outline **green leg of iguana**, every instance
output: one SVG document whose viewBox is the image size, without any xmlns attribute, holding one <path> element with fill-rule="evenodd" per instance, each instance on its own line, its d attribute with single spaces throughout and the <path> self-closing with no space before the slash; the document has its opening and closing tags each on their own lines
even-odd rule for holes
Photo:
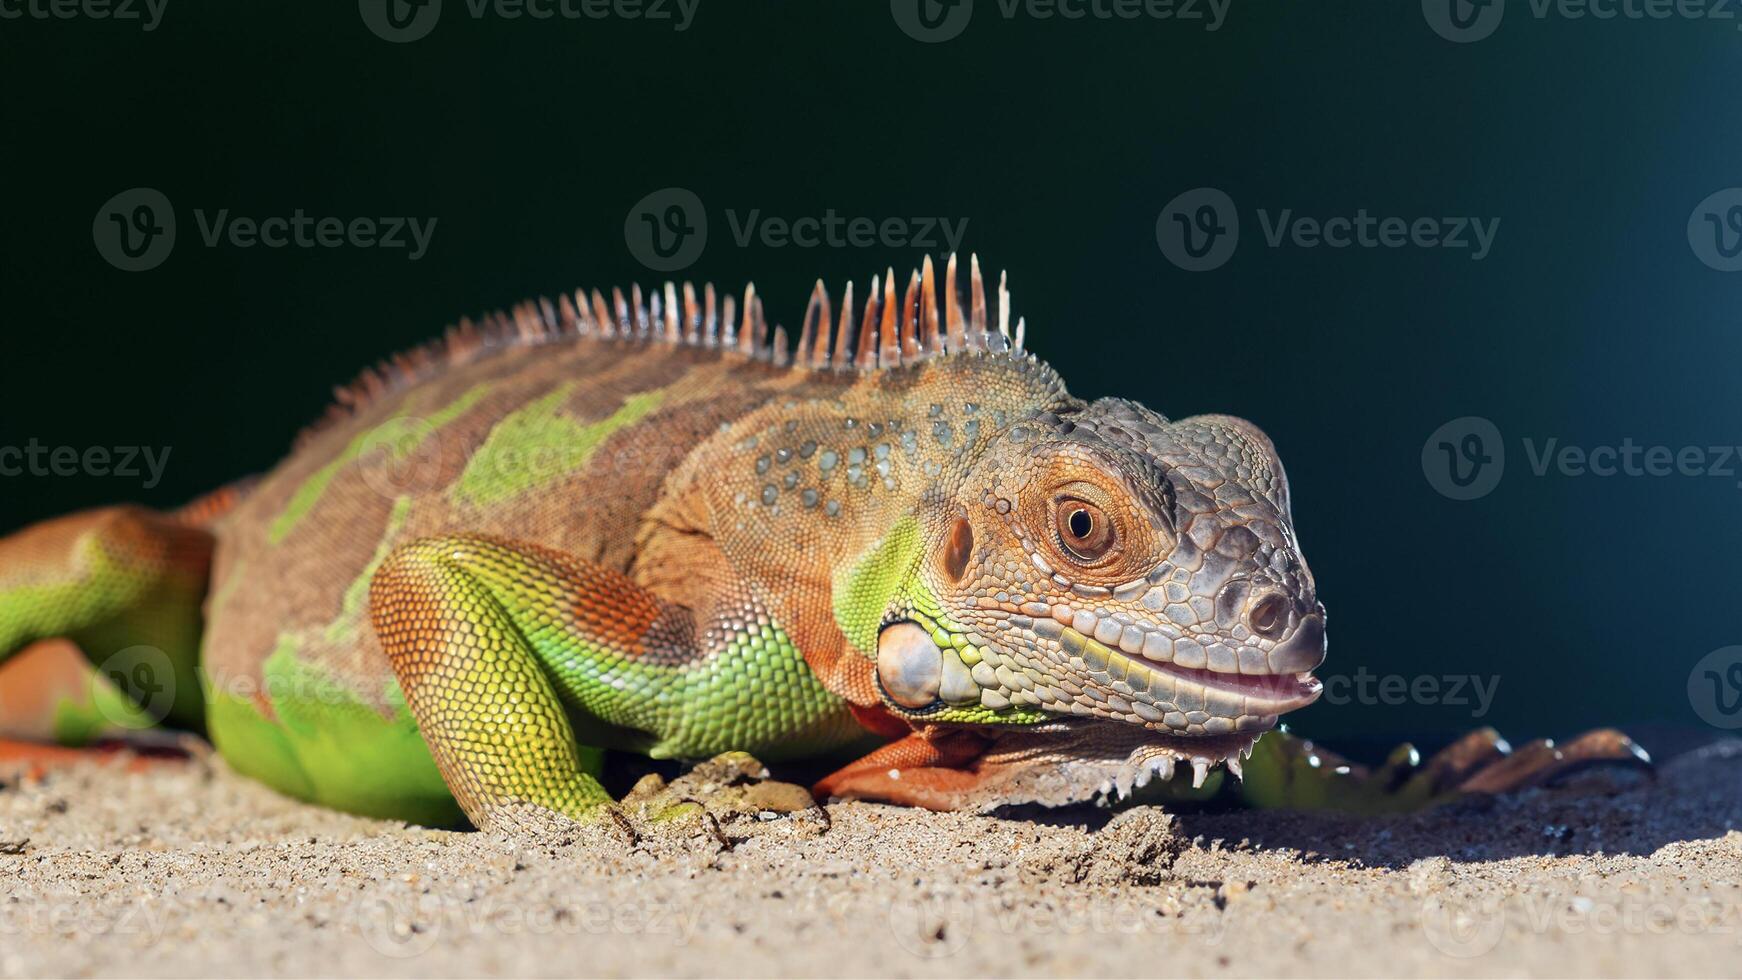
<svg viewBox="0 0 1742 980">
<path fill-rule="evenodd" d="M 1424 762 L 1412 745 L 1400 745 L 1379 768 L 1368 770 L 1282 730 L 1263 735 L 1244 764 L 1238 792 L 1244 803 L 1264 808 L 1323 809 L 1369 814 L 1417 810 L 1473 795 L 1491 795 L 1547 784 L 1589 766 L 1611 764 L 1649 768 L 1649 756 L 1625 735 L 1613 729 L 1593 730 L 1560 745 L 1542 738 L 1514 750 L 1493 728 L 1472 731 Z"/>
<path fill-rule="evenodd" d="M 584 725 L 583 735 L 660 758 L 709 756 L 735 749 L 780 753 L 782 746 L 824 748 L 853 734 L 849 714 L 811 675 L 791 643 L 743 588 L 711 575 L 710 545 L 699 543 L 690 559 L 696 570 L 687 587 L 695 598 L 682 607 L 664 600 L 615 570 L 538 547 L 478 536 L 455 536 L 414 541 L 391 553 L 371 582 L 372 623 L 444 779 L 469 818 L 482 828 L 509 829 L 551 811 L 573 819 L 595 815 L 610 798 L 583 764 L 574 727 Z"/>
<path fill-rule="evenodd" d="M 533 642 L 534 635 L 561 642 L 547 617 L 527 610 L 536 604 L 554 612 L 550 600 L 573 588 L 551 565 L 527 560 L 506 546 L 458 538 L 416 541 L 395 551 L 371 580 L 371 619 L 418 725 L 450 790 L 473 823 L 483 829 L 510 829 L 527 820 L 526 806 L 579 819 L 610 799 L 596 778 L 584 771 L 573 729 Z M 582 586 L 573 598 L 604 610 L 609 599 Z M 610 644 L 615 638 L 603 632 L 574 640 Z"/>
<path fill-rule="evenodd" d="M 197 665 L 202 625 L 201 606 L 206 590 L 212 550 L 211 535 L 165 516 L 134 507 L 115 507 L 77 514 L 38 524 L 0 540 L 0 663 L 36 640 L 61 637 L 74 641 L 94 664 L 142 710 L 128 724 L 165 723 L 196 732 L 204 729 L 204 706 Z"/>
</svg>

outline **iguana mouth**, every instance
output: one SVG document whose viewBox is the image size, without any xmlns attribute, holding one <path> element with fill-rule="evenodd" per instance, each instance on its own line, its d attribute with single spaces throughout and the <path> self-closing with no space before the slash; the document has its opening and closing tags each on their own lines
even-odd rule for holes
<svg viewBox="0 0 1742 980">
<path fill-rule="evenodd" d="M 1172 674 L 1183 681 L 1197 684 L 1209 690 L 1225 691 L 1243 696 L 1250 707 L 1263 709 L 1263 713 L 1280 714 L 1306 706 L 1316 701 L 1322 692 L 1322 683 L 1309 672 L 1279 675 L 1247 675 L 1222 673 L 1200 668 L 1183 668 L 1172 664 L 1148 662 L 1144 666 Z M 1128 659 L 1129 655 L 1117 654 Z"/>
<path fill-rule="evenodd" d="M 1058 636 L 1064 652 L 1080 659 L 1091 672 L 1122 682 L 1132 690 L 1131 712 L 1157 730 L 1186 734 L 1187 725 L 1194 719 L 1185 712 L 1167 707 L 1186 701 L 1206 706 L 1204 722 L 1226 723 L 1223 731 L 1207 730 L 1210 735 L 1230 734 L 1235 731 L 1262 732 L 1274 727 L 1279 715 L 1313 703 L 1322 694 L 1322 684 L 1308 672 L 1239 674 L 1180 666 L 1168 661 L 1149 659 L 1110 647 L 1067 627 Z"/>
</svg>

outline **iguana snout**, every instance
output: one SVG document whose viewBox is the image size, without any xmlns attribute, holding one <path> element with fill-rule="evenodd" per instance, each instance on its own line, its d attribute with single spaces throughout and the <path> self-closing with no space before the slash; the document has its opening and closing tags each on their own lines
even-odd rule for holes
<svg viewBox="0 0 1742 980">
<path fill-rule="evenodd" d="M 1173 744 L 1235 740 L 1242 749 L 1286 712 L 1314 702 L 1322 688 L 1310 673 L 1325 657 L 1325 615 L 1292 528 L 1286 478 L 1270 441 L 1252 424 L 1223 415 L 1171 421 L 1135 403 L 1109 398 L 1073 411 L 1014 420 L 968 470 L 959 493 L 939 509 L 923 576 L 940 609 L 885 628 L 879 647 L 879 677 L 885 698 L 911 720 L 1034 726 L 1069 718 L 1135 723 Z"/>
</svg>

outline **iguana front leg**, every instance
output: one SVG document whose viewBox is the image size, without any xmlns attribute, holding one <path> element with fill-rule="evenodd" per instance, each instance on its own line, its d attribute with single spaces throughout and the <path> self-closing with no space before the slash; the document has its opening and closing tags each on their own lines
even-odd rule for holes
<svg viewBox="0 0 1742 980">
<path fill-rule="evenodd" d="M 706 573 L 714 563 L 706 540 L 696 541 L 689 557 L 691 600 L 680 606 L 652 592 L 619 571 L 541 547 L 480 536 L 450 536 L 414 541 L 392 552 L 371 581 L 372 623 L 448 787 L 470 819 L 482 828 L 509 829 L 552 812 L 574 819 L 596 816 L 609 799 L 577 744 L 577 724 L 584 744 L 634 749 L 658 758 L 704 758 L 735 749 L 779 754 L 783 747 L 824 747 L 852 731 L 843 703 L 814 681 L 787 635 L 748 594 Z"/>
<path fill-rule="evenodd" d="M 632 584 L 613 580 L 607 570 L 560 566 L 553 556 L 482 538 L 423 539 L 397 549 L 373 576 L 370 594 L 371 620 L 412 712 L 449 789 L 473 823 L 483 829 L 510 829 L 531 817 L 528 807 L 579 819 L 610 799 L 600 784 L 584 769 L 573 731 L 542 661 L 564 647 L 630 650 L 656 611 L 638 603 Z M 565 605 L 573 620 L 558 627 Z M 534 636 L 546 640 L 544 651 L 534 645 Z"/>
</svg>

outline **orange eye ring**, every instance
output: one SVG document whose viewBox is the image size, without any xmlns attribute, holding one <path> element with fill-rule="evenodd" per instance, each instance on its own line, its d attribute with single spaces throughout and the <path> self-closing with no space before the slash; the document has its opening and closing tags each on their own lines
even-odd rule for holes
<svg viewBox="0 0 1742 980">
<path fill-rule="evenodd" d="M 1054 523 L 1060 545 L 1070 556 L 1086 564 L 1093 564 L 1102 560 L 1113 550 L 1116 540 L 1112 522 L 1098 506 L 1080 499 L 1067 497 L 1054 502 Z"/>
</svg>

